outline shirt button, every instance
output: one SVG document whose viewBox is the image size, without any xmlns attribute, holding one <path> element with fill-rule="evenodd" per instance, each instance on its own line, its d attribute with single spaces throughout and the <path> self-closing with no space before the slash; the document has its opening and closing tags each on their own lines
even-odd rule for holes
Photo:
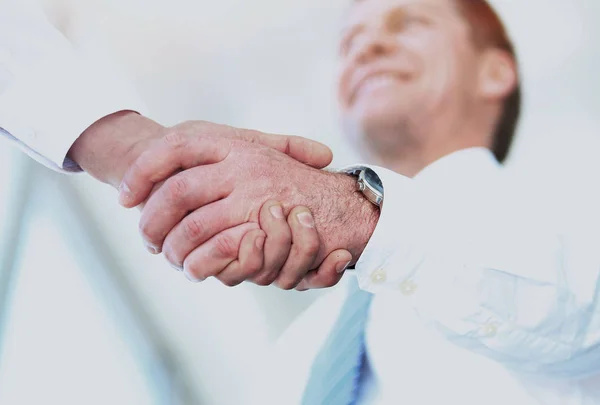
<svg viewBox="0 0 600 405">
<path fill-rule="evenodd" d="M 376 284 L 380 284 L 385 282 L 387 278 L 386 273 L 384 270 L 380 269 L 375 271 L 371 274 L 371 278 L 372 282 Z"/>
<path fill-rule="evenodd" d="M 411 280 L 407 280 L 400 284 L 400 290 L 404 296 L 410 296 L 415 293 L 417 289 L 417 285 Z"/>
<path fill-rule="evenodd" d="M 483 326 L 481 331 L 483 336 L 486 337 L 494 337 L 497 333 L 498 329 L 498 325 L 494 323 L 489 323 Z"/>
</svg>

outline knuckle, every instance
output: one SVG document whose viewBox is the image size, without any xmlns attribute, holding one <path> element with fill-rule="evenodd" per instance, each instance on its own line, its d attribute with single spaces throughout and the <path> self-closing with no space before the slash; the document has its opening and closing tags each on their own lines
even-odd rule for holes
<svg viewBox="0 0 600 405">
<path fill-rule="evenodd" d="M 283 136 L 282 143 L 282 152 L 287 155 L 290 155 L 291 149 L 291 140 L 289 137 Z"/>
<path fill-rule="evenodd" d="M 261 132 L 255 130 L 247 129 L 242 129 L 236 128 L 235 132 L 237 139 L 238 139 L 245 142 L 252 143 L 260 143 L 261 136 Z"/>
<path fill-rule="evenodd" d="M 248 273 L 249 277 L 253 277 L 263 272 L 264 268 L 264 264 L 261 260 L 260 264 L 257 260 L 257 262 L 252 264 L 249 269 Z"/>
<path fill-rule="evenodd" d="M 287 250 L 292 243 L 292 234 L 284 223 L 281 227 L 277 226 L 270 230 L 270 233 L 266 230 L 267 236 L 270 240 L 268 241 L 280 246 L 287 246 Z"/>
<path fill-rule="evenodd" d="M 197 264 L 197 263 L 192 262 L 194 263 L 186 263 L 185 268 L 187 275 L 192 277 L 193 279 L 198 280 L 204 280 L 209 276 L 205 274 L 204 274 L 202 270 L 202 266 Z"/>
<path fill-rule="evenodd" d="M 168 180 L 165 184 L 167 194 L 170 200 L 174 201 L 178 201 L 182 199 L 187 193 L 189 189 L 189 182 L 184 176 L 180 176 L 176 175 Z"/>
<path fill-rule="evenodd" d="M 163 141 L 169 148 L 174 149 L 178 149 L 186 146 L 187 142 L 187 138 L 181 130 L 177 128 L 171 128 L 163 137 Z"/>
<path fill-rule="evenodd" d="M 271 283 L 267 281 L 263 276 L 262 278 L 258 278 L 255 280 L 253 280 L 253 283 L 260 286 L 267 286 L 271 285 Z"/>
<path fill-rule="evenodd" d="M 182 266 L 183 260 L 177 253 L 171 244 L 172 243 L 165 242 L 163 245 L 163 254 L 166 260 L 173 265 L 180 267 Z"/>
<path fill-rule="evenodd" d="M 242 140 L 248 142 L 252 142 L 251 137 L 249 135 L 250 130 L 243 130 L 239 128 L 235 127 L 231 127 L 231 132 L 232 138 Z"/>
<path fill-rule="evenodd" d="M 280 289 L 289 291 L 295 288 L 297 284 L 297 281 L 291 279 L 284 278 L 276 280 L 276 284 Z"/>
<path fill-rule="evenodd" d="M 256 263 L 251 263 L 253 264 L 245 264 L 247 265 L 241 267 L 241 274 L 242 274 L 248 279 L 252 278 L 260 274 L 262 270 L 262 266 L 260 266 Z"/>
<path fill-rule="evenodd" d="M 234 287 L 242 283 L 244 281 L 242 280 L 241 280 L 233 278 L 222 279 L 221 281 L 223 284 L 229 287 Z"/>
<path fill-rule="evenodd" d="M 237 255 L 238 245 L 234 239 L 227 235 L 216 236 L 214 247 L 214 253 L 220 257 L 233 257 Z"/>
<path fill-rule="evenodd" d="M 273 283 L 277 277 L 277 273 L 269 272 L 263 272 L 253 279 L 253 282 L 258 285 L 263 286 L 268 286 L 272 284 L 274 284 Z"/>
<path fill-rule="evenodd" d="M 244 260 L 238 258 L 239 267 L 238 265 L 237 270 L 237 275 L 243 276 L 247 278 L 252 277 L 259 274 L 260 268 L 258 261 L 253 256 Z"/>
<path fill-rule="evenodd" d="M 129 177 L 130 177 L 142 174 L 146 174 L 146 168 L 147 166 L 146 161 L 147 161 L 146 157 L 148 153 L 148 151 L 144 151 L 132 162 L 128 170 Z"/>
<path fill-rule="evenodd" d="M 205 124 L 205 121 L 186 120 L 178 124 L 174 127 L 172 128 L 176 128 L 181 131 L 185 129 L 192 129 L 197 125 L 201 125 Z"/>
<path fill-rule="evenodd" d="M 204 225 L 199 218 L 190 217 L 185 220 L 183 224 L 183 230 L 186 238 L 191 241 L 194 241 L 202 239 L 205 229 Z"/>
<path fill-rule="evenodd" d="M 138 229 L 139 227 L 139 232 L 142 237 L 142 238 L 151 243 L 156 241 L 157 237 L 153 229 L 151 221 L 147 221 L 142 219 L 139 224 Z"/>
</svg>

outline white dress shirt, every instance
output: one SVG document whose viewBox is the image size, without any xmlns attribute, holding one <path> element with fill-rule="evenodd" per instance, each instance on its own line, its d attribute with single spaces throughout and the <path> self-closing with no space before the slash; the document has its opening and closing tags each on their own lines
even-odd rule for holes
<svg viewBox="0 0 600 405">
<path fill-rule="evenodd" d="M 520 189 L 506 177 L 491 153 L 485 149 L 476 148 L 457 152 L 435 162 L 412 180 L 383 169 L 375 168 L 384 183 L 385 201 L 376 230 L 357 266 L 356 272 L 362 288 L 375 293 L 366 331 L 369 370 L 363 382 L 361 405 L 417 404 L 600 404 L 600 242 L 594 228 L 598 218 L 589 218 L 589 229 L 573 229 L 549 201 L 537 201 L 534 190 Z"/>
<path fill-rule="evenodd" d="M 83 131 L 97 120 L 112 113 L 123 110 L 144 111 L 144 107 L 135 95 L 117 74 L 96 67 L 94 62 L 81 56 L 68 40 L 49 20 L 43 9 L 36 0 L 0 0 L 0 136 L 13 142 L 38 161 L 53 169 L 61 171 L 77 171 L 78 167 L 65 158 L 71 146 Z"/>
</svg>

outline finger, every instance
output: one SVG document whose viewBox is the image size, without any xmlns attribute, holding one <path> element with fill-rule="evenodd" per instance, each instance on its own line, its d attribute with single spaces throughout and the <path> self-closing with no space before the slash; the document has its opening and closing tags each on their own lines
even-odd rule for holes
<svg viewBox="0 0 600 405">
<path fill-rule="evenodd" d="M 252 142 L 259 143 L 282 152 L 299 161 L 316 168 L 323 168 L 330 164 L 333 158 L 332 152 L 330 148 L 320 142 L 297 136 L 288 136 L 263 133 L 258 131 L 237 129 L 236 130 L 238 137 L 248 142 Z"/>
<path fill-rule="evenodd" d="M 183 262 L 183 270 L 186 277 L 191 281 L 197 282 L 202 281 L 209 277 L 218 275 L 223 270 L 232 262 L 238 258 L 240 246 L 242 239 L 247 232 L 254 230 L 259 229 L 258 223 L 246 223 L 223 231 L 195 249 L 188 255 Z"/>
<path fill-rule="evenodd" d="M 262 269 L 264 256 L 264 246 L 266 235 L 262 230 L 259 229 L 248 232 L 243 238 L 240 245 L 239 254 L 238 258 L 227 265 L 228 266 L 215 277 L 224 284 L 231 287 L 235 286 L 249 279 Z"/>
<path fill-rule="evenodd" d="M 195 249 L 220 233 L 230 228 L 246 223 L 247 219 L 242 216 L 237 216 L 231 202 L 227 199 L 223 199 L 200 208 L 187 215 L 178 223 L 173 228 L 166 237 L 162 246 L 165 257 L 174 265 L 181 266 L 185 258 Z"/>
<path fill-rule="evenodd" d="M 261 208 L 259 215 L 259 221 L 261 229 L 266 233 L 266 239 L 264 249 L 264 263 L 261 272 L 249 280 L 256 284 L 265 286 L 273 283 L 285 263 L 291 248 L 292 242 L 292 234 L 289 226 L 284 216 L 282 205 L 278 201 L 270 200 L 265 203 Z"/>
<path fill-rule="evenodd" d="M 341 248 L 329 254 L 321 264 L 317 270 L 309 272 L 295 289 L 302 291 L 309 289 L 318 289 L 332 287 L 340 281 L 346 269 L 352 260 L 352 256 L 350 252 Z"/>
<path fill-rule="evenodd" d="M 278 287 L 288 290 L 294 288 L 311 269 L 321 245 L 319 236 L 316 230 L 313 217 L 309 209 L 305 207 L 297 207 L 292 210 L 288 216 L 288 223 L 292 232 L 292 246 L 288 257 L 275 282 Z"/>
<path fill-rule="evenodd" d="M 209 165 L 186 170 L 168 179 L 148 200 L 143 208 L 139 224 L 140 232 L 145 243 L 151 251 L 160 252 L 165 238 L 170 231 L 191 211 L 226 197 L 231 191 L 226 181 L 218 181 L 222 177 L 215 166 Z M 219 183 L 219 187 L 213 187 L 209 185 Z"/>
<path fill-rule="evenodd" d="M 192 167 L 220 162 L 228 155 L 231 147 L 231 141 L 224 139 L 187 136 L 183 132 L 175 128 L 159 141 L 140 155 L 131 166 L 126 173 L 119 188 L 119 201 L 121 205 L 130 208 L 136 206 L 145 200 L 150 192 L 154 183 L 165 180 L 178 170 L 187 169 Z"/>
</svg>

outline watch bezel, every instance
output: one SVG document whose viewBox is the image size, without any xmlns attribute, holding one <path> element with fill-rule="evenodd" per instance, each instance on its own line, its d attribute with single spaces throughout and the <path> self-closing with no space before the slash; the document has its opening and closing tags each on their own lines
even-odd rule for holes
<svg viewBox="0 0 600 405">
<path fill-rule="evenodd" d="M 358 188 L 365 196 L 369 201 L 379 207 L 381 207 L 383 200 L 383 192 L 379 190 L 368 180 L 366 172 L 370 171 L 371 174 L 379 178 L 373 170 L 368 168 L 364 168 L 359 170 L 358 177 Z"/>
</svg>

